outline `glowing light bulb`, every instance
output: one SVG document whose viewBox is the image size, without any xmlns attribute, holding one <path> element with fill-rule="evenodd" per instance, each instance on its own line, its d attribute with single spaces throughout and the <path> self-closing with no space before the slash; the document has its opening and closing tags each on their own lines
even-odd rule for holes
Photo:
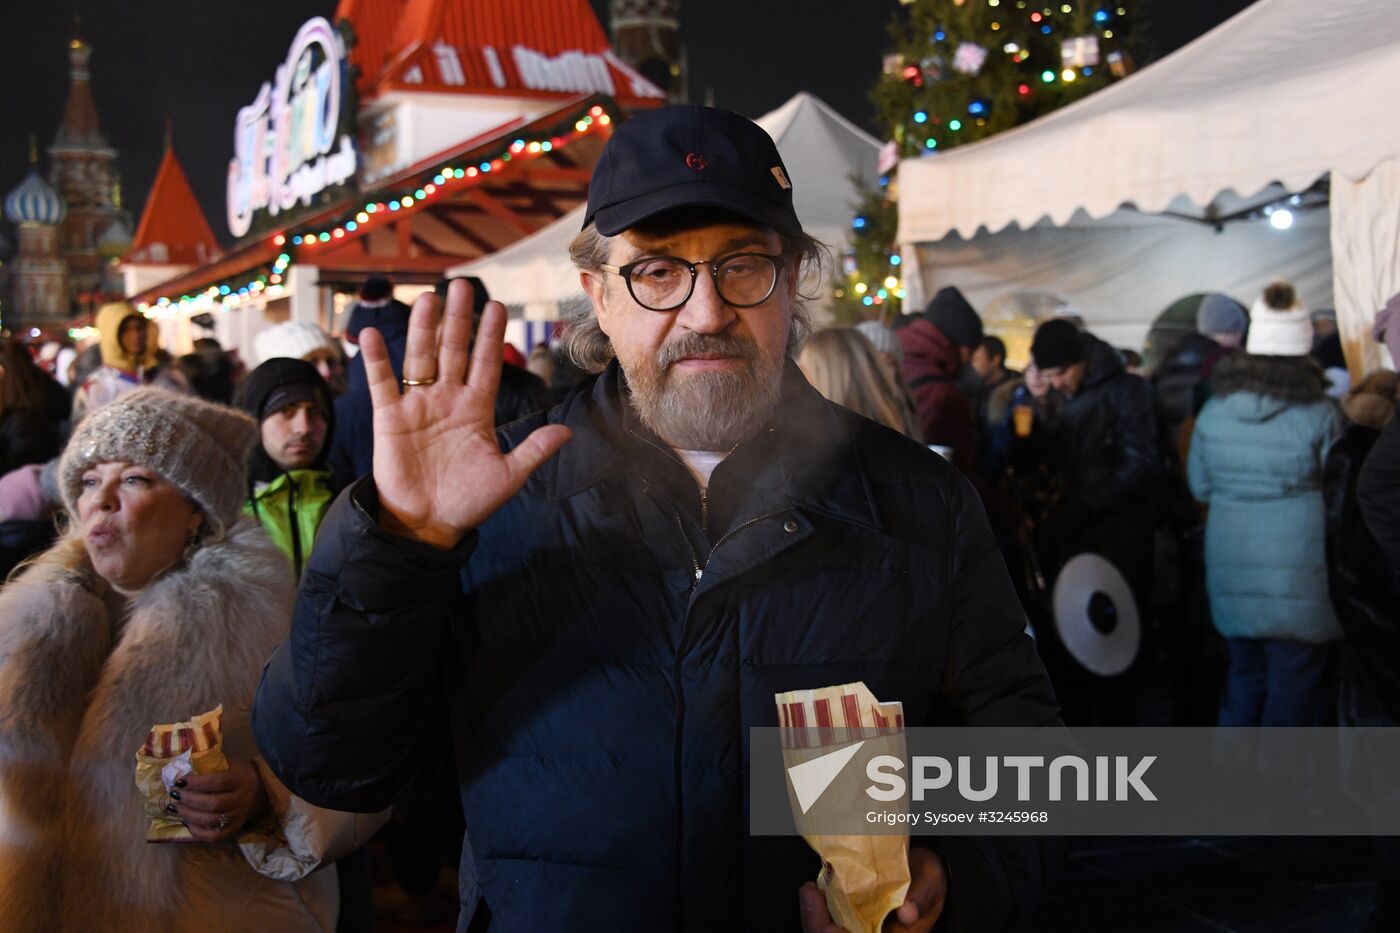
<svg viewBox="0 0 1400 933">
<path fill-rule="evenodd" d="M 1294 216 L 1291 210 L 1285 209 L 1276 209 L 1269 216 L 1269 222 L 1274 229 L 1282 231 L 1291 228 L 1294 222 Z"/>
<path fill-rule="evenodd" d="M 1061 74 L 1061 79 L 1067 83 L 1071 83 L 1076 79 L 1077 75 L 1073 69 L 1065 69 Z"/>
</svg>

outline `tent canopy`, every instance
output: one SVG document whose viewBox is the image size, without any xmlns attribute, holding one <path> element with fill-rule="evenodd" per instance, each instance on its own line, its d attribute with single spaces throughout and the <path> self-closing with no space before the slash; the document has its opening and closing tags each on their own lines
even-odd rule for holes
<svg viewBox="0 0 1400 933">
<path fill-rule="evenodd" d="M 1127 204 L 1149 213 L 1208 205 L 1225 191 L 1249 200 L 1275 181 L 1290 191 L 1304 190 L 1325 173 L 1356 183 L 1380 164 L 1400 158 L 1400 122 L 1394 119 L 1395 102 L 1400 99 L 1400 23 L 1393 0 L 1261 0 L 1225 23 L 1161 61 L 1077 103 L 980 143 L 900 164 L 900 243 L 932 242 L 954 231 L 970 238 L 982 227 L 993 233 L 1015 222 L 1025 230 L 1045 216 L 1062 226 L 1079 208 L 1100 219 Z"/>
<path fill-rule="evenodd" d="M 803 92 L 755 121 L 774 138 L 792 181 L 796 211 L 807 231 L 838 251 L 843 246 L 857 197 L 849 176 L 856 174 L 873 182 L 877 174 L 879 143 L 811 94 Z M 449 270 L 449 276 L 473 275 L 481 278 L 494 298 L 530 320 L 559 320 L 585 299 L 568 256 L 568 244 L 581 227 L 585 209 L 582 205 L 546 227 L 500 251 Z"/>
</svg>

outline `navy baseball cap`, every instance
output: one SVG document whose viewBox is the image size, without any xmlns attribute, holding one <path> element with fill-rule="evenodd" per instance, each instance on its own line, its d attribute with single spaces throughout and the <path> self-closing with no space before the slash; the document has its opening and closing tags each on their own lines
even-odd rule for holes
<svg viewBox="0 0 1400 933">
<path fill-rule="evenodd" d="M 741 115 L 719 109 L 690 105 L 673 105 L 635 115 L 620 125 L 607 143 L 591 176 L 584 227 L 593 222 L 600 234 L 612 236 L 654 216 L 677 208 L 703 206 L 727 209 L 784 234 L 798 235 L 803 232 L 793 206 L 792 185 L 773 139 L 758 125 Z"/>
</svg>

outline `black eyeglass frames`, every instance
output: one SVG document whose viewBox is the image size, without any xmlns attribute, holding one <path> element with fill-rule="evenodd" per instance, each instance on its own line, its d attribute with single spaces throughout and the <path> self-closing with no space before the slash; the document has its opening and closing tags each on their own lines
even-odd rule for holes
<svg viewBox="0 0 1400 933">
<path fill-rule="evenodd" d="M 783 256 L 762 253 L 744 252 L 692 263 L 675 257 L 645 257 L 621 266 L 601 265 L 603 271 L 623 278 L 633 299 L 645 309 L 661 312 L 674 310 L 684 305 L 693 293 L 698 266 L 708 265 L 718 295 L 728 305 L 739 308 L 752 307 L 763 303 L 772 295 L 783 265 Z"/>
</svg>

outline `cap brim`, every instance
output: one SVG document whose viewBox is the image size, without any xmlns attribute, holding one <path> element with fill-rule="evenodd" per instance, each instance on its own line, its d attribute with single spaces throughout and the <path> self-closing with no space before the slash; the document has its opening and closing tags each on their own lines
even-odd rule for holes
<svg viewBox="0 0 1400 933">
<path fill-rule="evenodd" d="M 612 236 L 647 220 L 676 209 L 691 207 L 713 207 L 733 211 L 759 224 L 788 235 L 799 235 L 803 233 L 800 223 L 792 210 L 725 185 L 689 182 L 655 191 L 599 209 L 590 217 L 600 234 Z"/>
</svg>

